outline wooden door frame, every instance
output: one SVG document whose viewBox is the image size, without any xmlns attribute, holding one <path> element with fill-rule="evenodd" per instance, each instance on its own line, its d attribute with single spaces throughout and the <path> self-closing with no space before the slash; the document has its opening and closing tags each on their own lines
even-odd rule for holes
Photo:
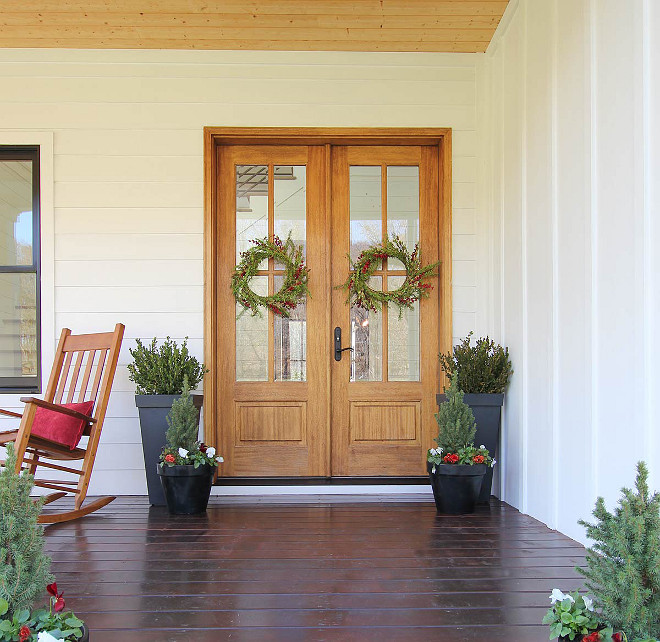
<svg viewBox="0 0 660 642">
<path fill-rule="evenodd" d="M 227 145 L 324 145 L 326 149 L 326 174 L 328 181 L 326 213 L 330 213 L 330 156 L 332 145 L 424 145 L 437 147 L 439 164 L 439 202 L 438 239 L 440 267 L 437 292 L 440 318 L 439 329 L 439 347 L 442 352 L 450 351 L 452 342 L 452 128 L 339 128 L 247 127 L 204 127 L 204 301 L 203 326 L 204 362 L 210 370 L 204 378 L 204 439 L 209 445 L 217 446 L 218 375 L 215 366 L 218 358 L 217 335 L 218 330 L 217 297 L 218 192 L 217 172 L 219 147 Z M 328 351 L 328 371 L 331 365 L 331 357 Z M 438 365 L 438 381 L 441 372 Z"/>
</svg>

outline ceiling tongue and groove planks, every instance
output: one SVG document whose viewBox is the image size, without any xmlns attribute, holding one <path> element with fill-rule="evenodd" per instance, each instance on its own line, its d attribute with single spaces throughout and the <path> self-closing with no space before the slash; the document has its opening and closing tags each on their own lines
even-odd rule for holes
<svg viewBox="0 0 660 642">
<path fill-rule="evenodd" d="M 486 50 L 509 0 L 263 0 L 257 1 L 231 0 L 4 0 L 0 21 L 0 48 L 71 48 L 253 50 L 482 52 Z"/>
</svg>

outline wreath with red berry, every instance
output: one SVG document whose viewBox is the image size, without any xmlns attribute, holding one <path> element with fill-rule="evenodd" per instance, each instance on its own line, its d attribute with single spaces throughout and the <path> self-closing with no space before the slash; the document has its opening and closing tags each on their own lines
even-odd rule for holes
<svg viewBox="0 0 660 642">
<path fill-rule="evenodd" d="M 422 281 L 438 275 L 434 271 L 439 266 L 439 262 L 422 266 L 418 243 L 410 253 L 400 237 L 395 236 L 361 252 L 354 264 L 351 260 L 351 273 L 346 282 L 339 287 L 348 291 L 347 303 L 375 312 L 379 311 L 384 303 L 397 305 L 400 317 L 404 308 L 412 309 L 415 302 L 428 295 L 433 286 Z M 406 273 L 405 280 L 398 289 L 386 292 L 373 289 L 369 286 L 370 279 L 386 258 L 398 259 L 404 266 Z"/>
<path fill-rule="evenodd" d="M 236 300 L 243 308 L 241 314 L 249 310 L 252 316 L 262 315 L 261 309 L 265 308 L 280 316 L 289 318 L 292 310 L 309 294 L 308 285 L 308 269 L 305 263 L 302 246 L 297 246 L 290 237 L 284 242 L 275 235 L 272 240 L 267 238 L 252 240 L 254 247 L 240 253 L 241 261 L 235 268 L 231 281 L 231 288 Z M 284 280 L 281 288 L 271 296 L 258 295 L 250 287 L 250 281 L 256 275 L 263 260 L 271 258 L 284 266 Z"/>
</svg>

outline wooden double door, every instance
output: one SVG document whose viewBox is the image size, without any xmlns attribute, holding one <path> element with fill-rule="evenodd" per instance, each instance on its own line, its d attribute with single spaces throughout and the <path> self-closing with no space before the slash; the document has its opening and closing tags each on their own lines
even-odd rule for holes
<svg viewBox="0 0 660 642">
<path fill-rule="evenodd" d="M 213 306 L 215 337 L 213 385 L 216 443 L 225 460 L 220 475 L 231 477 L 305 477 L 406 476 L 425 474 L 425 453 L 437 431 L 434 410 L 439 374 L 437 357 L 440 346 L 442 302 L 448 300 L 447 278 L 434 278 L 431 296 L 400 314 L 394 305 L 376 314 L 348 304 L 346 290 L 336 288 L 345 282 L 359 253 L 387 236 L 398 235 L 411 251 L 418 242 L 424 264 L 443 259 L 439 274 L 448 267 L 441 254 L 441 156 L 438 145 L 232 145 L 218 145 L 214 174 L 217 182 L 214 223 L 215 283 Z M 304 247 L 309 274 L 310 296 L 286 319 L 264 310 L 262 316 L 253 316 L 236 305 L 229 281 L 242 252 L 252 246 L 250 240 L 272 236 L 289 237 Z M 255 292 L 272 295 L 281 285 L 284 267 L 266 260 L 250 283 Z M 398 262 L 384 259 L 372 279 L 374 289 L 394 290 L 402 283 L 406 273 Z M 336 354 L 338 332 L 341 336 L 342 353 Z"/>
</svg>

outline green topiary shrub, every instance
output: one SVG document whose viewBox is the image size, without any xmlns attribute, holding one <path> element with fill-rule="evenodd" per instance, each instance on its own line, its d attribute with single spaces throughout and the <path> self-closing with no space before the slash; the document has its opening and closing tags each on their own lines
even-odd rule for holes
<svg viewBox="0 0 660 642">
<path fill-rule="evenodd" d="M 43 506 L 43 499 L 34 501 L 29 497 L 34 483 L 34 477 L 26 472 L 19 475 L 15 472 L 16 460 L 14 444 L 9 443 L 7 447 L 6 463 L 0 470 L 0 602 L 7 601 L 7 617 L 31 608 L 36 599 L 43 595 L 45 587 L 53 579 L 50 573 L 51 558 L 44 554 L 43 527 L 36 522 Z"/>
<path fill-rule="evenodd" d="M 185 379 L 182 395 L 172 403 L 172 407 L 166 418 L 168 429 L 166 433 L 166 439 L 167 447 L 176 450 L 180 448 L 190 451 L 196 447 L 197 441 L 199 421 L 199 413 L 194 405 L 186 379 Z"/>
<path fill-rule="evenodd" d="M 187 378 L 190 389 L 194 390 L 202 380 L 204 375 L 208 370 L 196 358 L 189 355 L 186 338 L 180 348 L 169 336 L 159 348 L 155 337 L 147 347 L 137 338 L 135 348 L 128 350 L 135 361 L 128 365 L 129 379 L 136 383 L 136 393 L 140 395 L 179 395 L 183 392 L 184 379 Z"/>
<path fill-rule="evenodd" d="M 439 358 L 442 369 L 450 379 L 456 374 L 458 378 L 458 387 L 465 393 L 504 393 L 513 373 L 512 364 L 509 358 L 508 348 L 503 348 L 487 337 L 477 339 L 474 346 L 471 343 L 472 331 L 464 340 L 453 348 L 453 353 L 440 354 Z"/>
<path fill-rule="evenodd" d="M 439 406 L 439 410 L 435 415 L 439 428 L 439 434 L 435 440 L 443 453 L 457 453 L 462 448 L 473 443 L 476 431 L 476 423 L 472 409 L 463 401 L 463 392 L 459 389 L 456 374 L 451 379 L 450 387 L 446 392 L 447 400 Z"/>
<path fill-rule="evenodd" d="M 586 527 L 588 537 L 595 542 L 586 555 L 587 569 L 576 569 L 587 578 L 586 584 L 594 596 L 595 605 L 601 610 L 604 621 L 616 630 L 623 630 L 629 638 L 660 638 L 660 497 L 658 493 L 650 494 L 647 482 L 648 472 L 644 461 L 637 464 L 636 492 L 623 487 L 619 506 L 611 514 L 606 508 L 602 497 L 598 497 L 593 514 L 597 521 L 592 524 L 580 519 L 580 524 Z"/>
</svg>

